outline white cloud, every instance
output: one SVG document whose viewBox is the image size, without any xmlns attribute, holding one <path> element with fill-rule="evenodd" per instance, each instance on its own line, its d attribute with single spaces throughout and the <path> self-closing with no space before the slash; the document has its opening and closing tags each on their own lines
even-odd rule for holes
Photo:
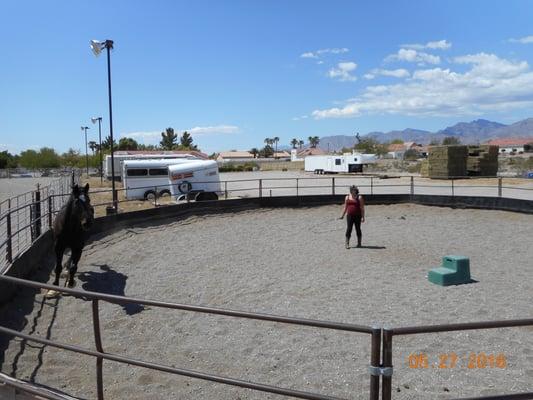
<svg viewBox="0 0 533 400">
<path fill-rule="evenodd" d="M 195 127 L 189 129 L 185 129 L 192 135 L 198 135 L 219 134 L 231 134 L 236 133 L 240 130 L 237 126 L 229 125 L 219 125 L 215 126 Z"/>
<path fill-rule="evenodd" d="M 316 51 L 312 52 L 306 52 L 301 54 L 300 57 L 303 58 L 307 58 L 316 59 L 325 54 L 343 54 L 348 52 L 350 50 L 347 48 L 327 48 L 325 49 L 320 49 Z"/>
<path fill-rule="evenodd" d="M 526 61 L 513 61 L 500 58 L 493 54 L 481 53 L 454 58 L 454 63 L 466 65 L 468 69 L 463 72 L 455 72 L 448 68 L 419 69 L 409 78 L 397 84 L 369 86 L 357 97 L 347 100 L 343 105 L 327 109 L 313 111 L 312 116 L 317 119 L 328 118 L 355 117 L 366 114 L 396 114 L 418 116 L 443 116 L 478 115 L 490 111 L 500 111 L 533 106 L 533 75 Z"/>
<path fill-rule="evenodd" d="M 152 140 L 160 137 L 162 131 L 138 131 L 136 132 L 122 133 L 121 132 L 120 137 L 127 137 L 135 139 L 146 140 Z"/>
<path fill-rule="evenodd" d="M 304 115 L 297 117 L 293 117 L 292 120 L 294 121 L 298 121 L 303 119 L 307 119 L 308 117 L 308 115 Z"/>
<path fill-rule="evenodd" d="M 364 79 L 370 80 L 375 78 L 380 75 L 383 76 L 399 78 L 406 78 L 410 76 L 410 72 L 405 69 L 396 69 L 392 70 L 382 69 L 373 69 L 368 73 L 364 75 Z"/>
<path fill-rule="evenodd" d="M 513 38 L 509 39 L 509 42 L 515 43 L 528 44 L 533 43 L 533 35 L 529 36 L 528 36 L 516 39 Z"/>
<path fill-rule="evenodd" d="M 188 129 L 175 129 L 175 133 L 180 134 L 185 131 L 189 132 L 191 135 L 196 136 L 212 134 L 230 134 L 238 132 L 239 130 L 238 126 L 228 125 L 219 125 L 215 126 L 207 126 L 201 127 L 199 126 Z M 158 131 L 142 131 L 125 133 L 121 133 L 120 137 L 128 137 L 145 141 L 149 141 L 158 140 L 161 138 L 161 133 L 163 130 Z"/>
<path fill-rule="evenodd" d="M 420 64 L 418 65 L 431 64 L 440 64 L 440 57 L 423 52 L 412 49 L 401 48 L 396 54 L 389 55 L 385 59 L 386 62 L 398 61 L 413 62 Z"/>
<path fill-rule="evenodd" d="M 299 56 L 302 58 L 318 58 L 318 56 L 312 52 L 307 52 L 302 54 Z"/>
<path fill-rule="evenodd" d="M 354 81 L 358 79 L 355 76 L 351 74 L 357 67 L 357 64 L 353 62 L 341 62 L 337 64 L 337 67 L 333 68 L 328 71 L 328 75 L 330 78 L 337 79 L 340 81 Z"/>
<path fill-rule="evenodd" d="M 428 42 L 425 44 L 404 44 L 400 46 L 403 48 L 419 50 L 428 49 L 437 50 L 446 50 L 450 48 L 451 48 L 452 44 L 451 43 L 446 41 L 447 40 L 442 40 L 438 41 L 434 41 Z"/>
</svg>

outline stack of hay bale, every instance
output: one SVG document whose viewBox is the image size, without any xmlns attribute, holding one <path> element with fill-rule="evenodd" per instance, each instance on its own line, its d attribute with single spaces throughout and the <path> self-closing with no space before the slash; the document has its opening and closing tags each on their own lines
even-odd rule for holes
<svg viewBox="0 0 533 400">
<path fill-rule="evenodd" d="M 482 145 L 478 146 L 468 146 L 468 155 L 466 168 L 467 170 L 468 176 L 496 176 L 498 169 L 498 153 L 499 149 L 498 146 L 488 145 Z"/>
<path fill-rule="evenodd" d="M 452 145 L 448 146 L 432 146 L 429 148 L 428 163 L 428 173 L 430 178 L 441 178 L 445 179 L 455 177 L 461 177 L 466 176 L 467 170 L 467 162 L 468 150 L 467 146 L 461 145 Z"/>
<path fill-rule="evenodd" d="M 421 161 L 420 175 L 423 177 L 428 177 L 429 175 L 429 163 L 427 159 Z"/>
</svg>

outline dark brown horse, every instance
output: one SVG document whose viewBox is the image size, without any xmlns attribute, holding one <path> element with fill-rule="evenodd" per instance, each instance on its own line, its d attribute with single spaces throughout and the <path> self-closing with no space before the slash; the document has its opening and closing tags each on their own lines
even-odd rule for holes
<svg viewBox="0 0 533 400">
<path fill-rule="evenodd" d="M 64 252 L 66 248 L 71 248 L 71 255 L 68 266 L 69 273 L 68 280 L 68 287 L 74 287 L 74 278 L 85 242 L 86 231 L 90 228 L 94 220 L 94 210 L 90 202 L 89 193 L 89 184 L 87 183 L 81 190 L 78 185 L 73 186 L 71 195 L 68 201 L 59 212 L 55 219 L 53 228 L 54 238 L 54 247 L 56 258 L 55 276 L 54 285 L 58 285 L 62 268 L 62 261 Z"/>
</svg>

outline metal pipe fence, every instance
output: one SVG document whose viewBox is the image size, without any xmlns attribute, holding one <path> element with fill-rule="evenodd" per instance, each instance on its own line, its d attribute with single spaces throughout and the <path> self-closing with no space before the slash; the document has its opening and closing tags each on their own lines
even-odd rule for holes
<svg viewBox="0 0 533 400">
<path fill-rule="evenodd" d="M 139 360 L 104 351 L 102 344 L 102 334 L 99 316 L 99 301 L 104 301 L 115 304 L 136 304 L 147 306 L 240 318 L 311 327 L 371 335 L 370 352 L 370 385 L 369 394 L 371 400 L 379 400 L 379 375 L 373 374 L 371 369 L 380 367 L 374 363 L 379 362 L 379 355 L 381 329 L 369 326 L 328 321 L 314 320 L 284 316 L 216 308 L 212 307 L 173 303 L 120 296 L 67 288 L 0 275 L 0 281 L 41 290 L 55 290 L 61 293 L 68 294 L 80 300 L 92 302 L 92 320 L 96 351 L 23 333 L 1 326 L 0 332 L 6 335 L 20 338 L 56 348 L 90 356 L 96 358 L 96 379 L 97 399 L 104 400 L 103 360 L 106 360 L 199 379 L 270 393 L 297 398 L 315 400 L 343 400 L 339 397 L 274 386 L 180 368 L 172 367 L 161 364 Z"/>
<path fill-rule="evenodd" d="M 524 326 L 533 326 L 533 319 L 526 319 L 507 321 L 493 321 L 412 327 L 380 328 L 254 313 L 130 298 L 64 288 L 4 276 L 0 276 L 0 281 L 37 288 L 58 290 L 86 301 L 92 301 L 94 335 L 96 351 L 57 343 L 0 327 L 0 332 L 86 355 L 96 357 L 98 399 L 103 399 L 103 377 L 102 366 L 104 360 L 115 361 L 171 373 L 300 398 L 317 399 L 330 399 L 334 397 L 297 391 L 223 377 L 146 362 L 104 352 L 102 344 L 99 316 L 99 300 L 118 304 L 133 303 L 180 310 L 275 322 L 362 333 L 371 335 L 369 399 L 379 399 L 380 379 L 382 400 L 390 400 L 392 396 L 392 376 L 393 336 L 402 335 Z M 303 196 L 318 194 L 336 195 L 346 192 L 351 185 L 356 183 L 363 194 L 425 194 L 429 193 L 451 196 L 463 195 L 477 189 L 490 190 L 490 196 L 499 197 L 520 191 L 528 199 L 533 199 L 533 187 L 504 185 L 502 178 L 492 178 L 495 184 L 483 184 L 465 185 L 460 176 L 446 181 L 430 184 L 428 180 L 410 176 L 393 177 L 383 180 L 373 176 L 355 178 L 351 177 L 337 176 L 331 177 L 265 178 L 259 179 L 222 180 L 220 193 L 225 199 L 234 197 Z M 72 182 L 80 177 L 67 177 L 68 181 L 58 182 L 0 203 L 0 252 L 7 256 L 1 267 L 6 267 L 33 243 L 43 233 L 52 227 L 53 217 L 67 200 Z M 475 399 L 499 399 L 533 398 L 533 393 L 479 397 Z M 165 204 L 158 201 L 160 190 L 171 185 L 159 185 L 154 187 L 155 197 L 153 204 L 156 208 Z M 109 189 L 91 191 L 91 195 L 111 193 Z M 96 207 L 112 204 L 110 200 L 92 204 Z M 124 199 L 122 203 L 138 201 L 134 199 Z M 124 187 L 116 192 L 125 192 Z"/>
<path fill-rule="evenodd" d="M 219 195 L 225 199 L 244 197 L 301 196 L 314 195 L 333 195 L 347 193 L 350 186 L 356 183 L 362 195 L 371 194 L 433 194 L 449 196 L 483 196 L 520 198 L 533 200 L 533 187 L 504 185 L 501 177 L 482 178 L 464 177 L 455 177 L 445 180 L 434 181 L 424 178 L 409 176 L 382 177 L 370 176 L 348 176 L 338 175 L 334 177 L 302 177 L 247 179 L 221 180 Z M 79 182 L 80 176 L 79 172 L 53 181 L 50 185 L 7 199 L 0 203 L 0 254 L 6 254 L 0 261 L 0 271 L 4 270 L 13 260 L 29 247 L 42 233 L 51 228 L 54 216 L 68 200 L 73 182 Z M 154 207 L 164 206 L 169 203 L 160 194 L 163 190 L 169 192 L 172 184 L 164 185 L 134 187 L 138 190 L 150 190 L 155 193 L 151 200 Z M 93 207 L 105 207 L 113 205 L 112 189 L 99 189 L 91 191 L 91 195 L 102 195 L 110 199 L 93 203 Z M 119 204 L 126 204 L 139 201 L 139 199 L 125 197 L 129 188 L 118 188 L 115 193 L 122 195 L 123 199 L 119 200 Z M 488 180 L 495 183 L 471 184 L 479 179 Z M 191 201 L 190 196 L 185 196 L 185 201 Z M 211 182 L 195 182 L 203 185 Z"/>
</svg>

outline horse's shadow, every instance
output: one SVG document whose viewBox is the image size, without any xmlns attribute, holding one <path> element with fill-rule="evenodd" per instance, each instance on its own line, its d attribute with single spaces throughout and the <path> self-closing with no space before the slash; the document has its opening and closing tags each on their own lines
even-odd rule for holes
<svg viewBox="0 0 533 400">
<path fill-rule="evenodd" d="M 102 272 L 91 271 L 78 273 L 77 279 L 83 283 L 82 288 L 87 291 L 91 291 L 101 293 L 121 296 L 125 296 L 125 289 L 127 276 L 110 268 L 107 264 L 90 264 L 95 267 L 99 267 Z M 146 308 L 142 305 L 133 303 L 128 303 L 120 305 L 128 315 L 134 315 L 141 312 Z"/>
</svg>

